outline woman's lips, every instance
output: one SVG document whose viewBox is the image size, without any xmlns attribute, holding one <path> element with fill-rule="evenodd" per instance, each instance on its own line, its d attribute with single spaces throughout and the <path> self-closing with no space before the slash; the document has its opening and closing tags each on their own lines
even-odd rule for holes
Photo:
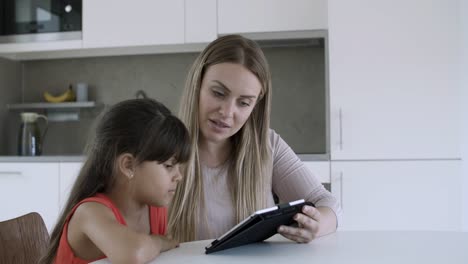
<svg viewBox="0 0 468 264">
<path fill-rule="evenodd" d="M 209 119 L 209 120 L 213 125 L 222 129 L 229 128 L 231 127 L 227 124 L 221 121 L 217 120 Z"/>
</svg>

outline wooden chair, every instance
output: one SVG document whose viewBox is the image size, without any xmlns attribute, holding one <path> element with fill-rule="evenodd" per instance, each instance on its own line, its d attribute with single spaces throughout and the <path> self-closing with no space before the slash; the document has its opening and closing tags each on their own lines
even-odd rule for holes
<svg viewBox="0 0 468 264">
<path fill-rule="evenodd" d="M 0 263 L 16 263 L 20 264 L 25 263 L 37 263 L 42 255 L 45 251 L 49 241 L 49 234 L 42 218 L 38 213 L 33 212 L 16 218 L 1 222 L 0 223 Z"/>
</svg>

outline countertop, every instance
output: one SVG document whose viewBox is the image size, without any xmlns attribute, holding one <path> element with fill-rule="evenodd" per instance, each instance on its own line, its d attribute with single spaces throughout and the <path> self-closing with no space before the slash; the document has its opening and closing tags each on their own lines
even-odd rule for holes
<svg viewBox="0 0 468 264">
<path fill-rule="evenodd" d="M 65 155 L 61 156 L 0 156 L 0 162 L 82 162 L 85 160 L 85 156 L 80 155 L 72 156 Z"/>
<path fill-rule="evenodd" d="M 339 231 L 333 234 L 319 238 L 307 244 L 298 244 L 288 240 L 277 234 L 265 242 L 252 244 L 217 252 L 209 255 L 204 254 L 204 247 L 211 243 L 211 240 L 196 241 L 187 243 L 182 243 L 180 247 L 163 253 L 150 263 L 250 263 L 288 263 L 341 264 L 345 263 L 374 264 L 412 264 L 416 263 L 433 264 L 447 263 L 454 264 L 468 264 L 468 232 L 418 231 Z M 92 262 L 98 264 L 109 264 L 108 259 Z"/>
<path fill-rule="evenodd" d="M 84 161 L 86 157 L 82 155 L 59 155 L 53 156 L 45 155 L 43 156 L 0 156 L 0 162 L 80 162 Z M 298 154 L 298 157 L 303 161 L 329 161 L 329 154 Z"/>
</svg>

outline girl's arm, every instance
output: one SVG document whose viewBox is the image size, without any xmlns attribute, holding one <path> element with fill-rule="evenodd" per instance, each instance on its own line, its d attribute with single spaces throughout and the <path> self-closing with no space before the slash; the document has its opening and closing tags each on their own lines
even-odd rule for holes
<svg viewBox="0 0 468 264">
<path fill-rule="evenodd" d="M 69 229 L 69 235 L 72 227 L 75 233 L 82 233 L 87 239 L 69 240 L 71 246 L 74 250 L 78 249 L 89 248 L 89 245 L 79 245 L 79 243 L 89 242 L 89 239 L 93 243 L 97 250 L 101 251 L 112 263 L 145 263 L 157 257 L 159 253 L 175 247 L 179 243 L 163 236 L 145 234 L 136 232 L 125 226 L 119 224 L 110 208 L 98 203 L 88 202 L 79 206 L 75 212 L 70 222 Z M 75 252 L 75 255 L 80 256 L 80 252 Z M 87 252 L 82 253 L 87 255 Z"/>
</svg>

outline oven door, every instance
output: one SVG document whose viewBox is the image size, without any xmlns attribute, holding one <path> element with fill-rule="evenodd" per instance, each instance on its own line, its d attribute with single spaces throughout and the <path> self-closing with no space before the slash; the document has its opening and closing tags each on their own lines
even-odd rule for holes
<svg viewBox="0 0 468 264">
<path fill-rule="evenodd" d="M 82 25 L 82 0 L 2 0 L 0 3 L 0 37 L 28 34 L 81 31 Z"/>
</svg>

